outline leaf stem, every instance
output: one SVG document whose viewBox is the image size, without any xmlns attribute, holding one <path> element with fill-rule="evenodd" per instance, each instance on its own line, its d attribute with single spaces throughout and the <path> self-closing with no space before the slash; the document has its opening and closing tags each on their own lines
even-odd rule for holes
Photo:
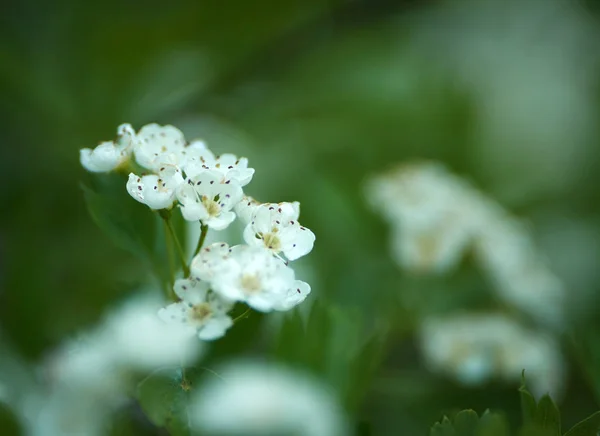
<svg viewBox="0 0 600 436">
<path fill-rule="evenodd" d="M 208 226 L 201 223 L 201 233 L 195 250 L 193 256 L 195 256 L 199 253 L 203 246 L 208 232 Z"/>
<path fill-rule="evenodd" d="M 175 278 L 175 268 L 173 256 L 173 250 L 171 238 L 168 229 L 167 221 L 165 219 L 163 222 L 165 230 L 165 243 L 166 247 L 169 266 L 170 278 L 166 291 L 166 295 L 168 299 L 173 299 L 173 289 Z"/>
<path fill-rule="evenodd" d="M 180 259 L 181 265 L 183 271 L 184 277 L 189 277 L 190 273 L 189 267 L 188 267 L 185 254 L 174 229 L 170 217 L 170 212 L 163 209 L 159 211 L 159 214 L 163 219 L 165 223 L 172 240 L 173 240 Z"/>
</svg>

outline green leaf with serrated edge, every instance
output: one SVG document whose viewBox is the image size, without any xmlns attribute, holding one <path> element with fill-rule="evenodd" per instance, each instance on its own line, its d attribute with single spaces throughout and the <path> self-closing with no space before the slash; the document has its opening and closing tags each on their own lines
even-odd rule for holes
<svg viewBox="0 0 600 436">
<path fill-rule="evenodd" d="M 453 424 L 455 432 L 457 436 L 474 436 L 479 422 L 479 418 L 476 412 L 472 410 L 468 409 L 469 410 L 463 410 L 456 414 L 453 420 Z"/>
<path fill-rule="evenodd" d="M 534 421 L 537 409 L 537 405 L 535 400 L 532 394 L 528 391 L 526 387 L 525 376 L 525 372 L 523 369 L 522 376 L 522 381 L 519 390 L 521 401 L 522 419 L 524 424 L 530 423 Z"/>
<path fill-rule="evenodd" d="M 486 410 L 480 419 L 477 427 L 477 431 L 475 432 L 475 436 L 510 436 L 509 425 L 506 419 L 503 415 L 497 413 L 493 413 L 488 410 Z"/>
<path fill-rule="evenodd" d="M 430 431 L 430 436 L 457 436 L 451 422 L 445 415 L 441 422 L 435 423 L 432 427 Z"/>
<path fill-rule="evenodd" d="M 541 428 L 549 431 L 549 435 L 555 436 L 561 436 L 560 419 L 560 413 L 556 405 L 549 395 L 544 395 L 538 403 L 534 422 Z"/>
<path fill-rule="evenodd" d="M 166 428 L 172 436 L 186 435 L 190 435 L 188 408 L 189 394 L 184 388 L 182 384 L 181 372 L 177 369 L 164 369 L 156 372 L 147 377 L 138 384 L 137 391 L 137 399 L 142 409 L 150 421 L 157 426 Z"/>
<path fill-rule="evenodd" d="M 598 432 L 600 428 L 600 411 L 593 414 L 587 418 L 573 426 L 570 430 L 565 433 L 564 436 L 597 436 Z"/>
</svg>

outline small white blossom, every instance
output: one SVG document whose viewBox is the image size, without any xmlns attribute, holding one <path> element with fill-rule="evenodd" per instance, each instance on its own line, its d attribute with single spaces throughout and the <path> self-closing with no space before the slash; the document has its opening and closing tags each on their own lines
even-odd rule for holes
<svg viewBox="0 0 600 436">
<path fill-rule="evenodd" d="M 223 181 L 220 172 L 207 170 L 194 177 L 188 178 L 187 182 L 180 185 L 177 191 L 177 197 L 180 203 L 183 217 L 189 221 L 200 221 L 212 229 L 221 230 L 225 228 L 237 217 L 232 210 L 243 196 L 243 191 L 239 184 L 233 180 L 227 180 Z"/>
<path fill-rule="evenodd" d="M 432 318 L 425 320 L 421 329 L 421 347 L 427 364 L 431 370 L 452 375 L 464 384 L 473 385 L 482 383 L 494 378 L 498 378 L 510 381 L 518 381 L 524 368 L 527 373 L 527 377 L 533 392 L 540 394 L 549 391 L 556 395 L 560 393 L 564 381 L 563 362 L 558 346 L 552 338 L 544 334 L 526 329 L 513 320 L 500 314 L 489 315 L 465 315 L 448 318 Z"/>
<path fill-rule="evenodd" d="M 178 129 L 171 125 L 162 126 L 154 123 L 143 126 L 137 134 L 136 144 L 134 148 L 135 157 L 138 164 L 145 168 L 156 171 L 165 164 L 179 165 L 182 160 L 186 150 L 186 141 L 182 132 Z"/>
<path fill-rule="evenodd" d="M 231 248 L 231 252 L 226 261 L 226 266 L 213 277 L 211 284 L 213 289 L 227 299 L 244 302 L 256 310 L 267 312 L 276 308 L 288 298 L 288 291 L 294 287 L 295 283 L 294 271 L 282 261 L 263 248 L 240 245 Z"/>
<path fill-rule="evenodd" d="M 85 148 L 80 150 L 80 161 L 83 167 L 92 172 L 109 172 L 119 167 L 129 160 L 133 148 L 133 143 L 135 136 L 135 132 L 130 124 L 123 124 L 117 128 L 118 138 L 114 141 L 103 142 L 93 149 Z"/>
<path fill-rule="evenodd" d="M 227 153 L 216 157 L 206 146 L 203 141 L 193 141 L 189 146 L 184 168 L 187 177 L 195 177 L 207 170 L 215 171 L 220 173 L 222 181 L 227 180 L 234 180 L 242 187 L 248 184 L 251 180 L 255 171 L 253 168 L 248 168 L 248 159 L 243 157 L 239 158 L 232 154 Z"/>
<path fill-rule="evenodd" d="M 190 269 L 192 276 L 199 280 L 208 282 L 212 281 L 216 274 L 217 274 L 224 269 L 228 268 L 228 263 L 226 262 L 229 258 L 231 250 L 228 244 L 221 242 L 216 242 L 202 249 L 192 260 Z"/>
<path fill-rule="evenodd" d="M 250 196 L 244 196 L 235 206 L 234 210 L 237 216 L 242 222 L 245 225 L 249 224 L 256 209 L 256 208 L 262 204 Z"/>
<path fill-rule="evenodd" d="M 209 377 L 199 388 L 196 395 L 192 399 L 190 410 L 193 425 L 204 433 L 228 435 L 276 435 L 291 434 L 305 436 L 339 436 L 352 434 L 346 423 L 343 411 L 333 392 L 326 387 L 324 383 L 305 374 L 280 366 L 241 361 L 232 363 L 216 370 L 220 377 Z"/>
<path fill-rule="evenodd" d="M 283 253 L 289 261 L 293 261 L 309 253 L 314 246 L 315 236 L 313 232 L 300 224 L 297 220 L 299 213 L 299 203 L 266 203 L 256 207 L 251 216 L 251 220 L 244 230 L 244 240 L 248 245 L 263 246 L 276 255 Z"/>
<path fill-rule="evenodd" d="M 179 170 L 175 167 L 171 165 L 166 165 L 160 168 L 158 176 L 153 174 L 149 175 L 140 176 L 130 173 L 126 186 L 128 193 L 136 200 L 155 210 L 160 209 L 170 208 L 176 199 L 176 194 L 178 189 L 183 182 L 183 179 Z"/>
<path fill-rule="evenodd" d="M 299 280 L 295 280 L 292 285 L 292 286 L 287 292 L 286 296 L 280 301 L 274 305 L 274 309 L 280 311 L 287 311 L 293 308 L 303 302 L 311 291 L 311 288 L 309 284 L 305 282 Z"/>
<path fill-rule="evenodd" d="M 233 324 L 232 319 L 226 314 L 232 307 L 231 303 L 222 299 L 215 292 L 210 292 L 208 283 L 185 279 L 178 279 L 174 286 L 175 292 L 181 301 L 169 305 L 158 312 L 159 317 L 169 323 L 177 323 L 190 328 L 197 333 L 199 338 L 203 340 L 213 340 L 222 337 Z"/>
</svg>

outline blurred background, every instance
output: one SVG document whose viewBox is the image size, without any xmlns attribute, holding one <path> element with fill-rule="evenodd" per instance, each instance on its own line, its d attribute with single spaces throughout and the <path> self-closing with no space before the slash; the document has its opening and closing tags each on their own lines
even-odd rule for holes
<svg viewBox="0 0 600 436">
<path fill-rule="evenodd" d="M 567 427 L 598 409 L 600 397 L 599 258 L 600 250 L 600 111 L 600 7 L 592 0 L 406 0 L 200 1 L 142 2 L 107 0 L 100 2 L 26 0 L 4 4 L 0 16 L 1 223 L 0 240 L 0 354 L 34 366 L 62 341 L 95 324 L 104 312 L 147 281 L 147 270 L 136 256 L 109 240 L 87 213 L 81 183 L 90 184 L 90 176 L 79 165 L 79 149 L 113 138 L 117 125 L 128 121 L 137 129 L 150 122 L 179 126 L 188 139 L 203 138 L 213 150 L 247 156 L 257 173 L 246 191 L 261 201 L 301 201 L 301 221 L 318 235 L 313 254 L 298 262 L 298 275 L 312 284 L 311 304 L 294 315 L 264 316 L 254 313 L 211 348 L 203 367 L 231 356 L 263 356 L 302 368 L 333 386 L 359 435 L 424 434 L 445 413 L 464 408 L 503 410 L 513 427 L 520 421 L 519 378 L 485 377 L 459 377 L 426 364 L 422 326 L 430 316 L 490 312 L 508 314 L 521 325 L 551 337 L 559 368 L 551 381 Z M 506 214 L 525 223 L 536 252 L 564 290 L 565 320 L 552 329 L 497 298 L 492 285 L 470 254 L 444 273 L 414 273 L 394 259 L 391 227 L 370 198 L 367 182 L 399 165 L 432 160 L 473 185 L 486 198 L 502 207 Z M 162 434 L 133 409 L 119 416 L 113 434 Z M 145 210 L 128 198 L 123 185 L 123 207 Z M 5 366 L 0 373 L 14 375 Z"/>
</svg>

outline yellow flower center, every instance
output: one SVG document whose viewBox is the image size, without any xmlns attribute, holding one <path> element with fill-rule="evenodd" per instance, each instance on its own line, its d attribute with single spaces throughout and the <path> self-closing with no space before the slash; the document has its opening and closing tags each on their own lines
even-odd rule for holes
<svg viewBox="0 0 600 436">
<path fill-rule="evenodd" d="M 192 308 L 191 315 L 192 318 L 197 321 L 201 321 L 201 322 L 205 321 L 212 316 L 212 309 L 208 303 L 203 303 L 196 305 Z"/>
<path fill-rule="evenodd" d="M 241 286 L 246 294 L 255 294 L 261 290 L 261 284 L 260 280 L 257 275 L 253 274 L 244 274 L 241 279 Z"/>
<path fill-rule="evenodd" d="M 218 215 L 219 215 L 221 209 L 219 204 L 216 201 L 205 196 L 202 197 L 202 202 L 209 216 L 214 217 Z"/>
<path fill-rule="evenodd" d="M 276 253 L 279 253 L 281 250 L 281 242 L 278 236 L 274 233 L 264 233 L 262 239 L 263 237 L 263 242 L 265 246 L 271 250 Z"/>
</svg>

